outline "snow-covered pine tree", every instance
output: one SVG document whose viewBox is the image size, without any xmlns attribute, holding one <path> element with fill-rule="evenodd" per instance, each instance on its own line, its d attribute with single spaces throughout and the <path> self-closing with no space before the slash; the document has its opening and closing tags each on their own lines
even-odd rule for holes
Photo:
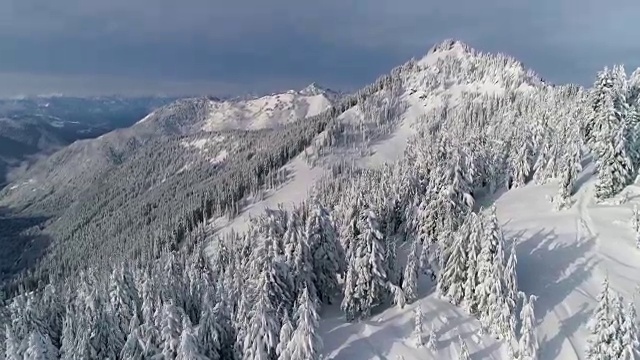
<svg viewBox="0 0 640 360">
<path fill-rule="evenodd" d="M 50 339 L 48 335 L 43 335 L 39 330 L 35 330 L 30 333 L 28 340 L 28 344 L 24 353 L 24 360 L 53 360 L 58 359 L 58 349 L 52 344 Z M 8 356 L 7 359 L 11 359 Z"/>
<path fill-rule="evenodd" d="M 464 291 L 464 306 L 467 311 L 472 314 L 476 314 L 478 310 L 477 307 L 477 300 L 475 292 L 479 284 L 478 276 L 482 243 L 482 239 L 484 238 L 483 228 L 483 224 L 480 217 L 476 213 L 471 213 L 468 218 L 469 235 L 466 252 L 467 256 L 467 273 L 465 278 Z"/>
<path fill-rule="evenodd" d="M 602 290 L 597 299 L 598 303 L 592 317 L 589 327 L 591 334 L 588 340 L 588 346 L 586 351 L 587 359 L 592 360 L 606 358 L 612 353 L 611 346 L 612 340 L 617 330 L 614 326 L 614 322 L 615 314 L 613 313 L 614 297 L 610 288 L 608 278 L 604 278 Z"/>
<path fill-rule="evenodd" d="M 5 326 L 5 356 L 7 360 L 19 360 L 23 358 L 22 353 L 24 349 L 21 349 L 21 344 L 20 340 L 16 337 L 11 325 L 7 323 Z"/>
<path fill-rule="evenodd" d="M 316 360 L 320 359 L 323 343 L 318 331 L 319 321 L 319 317 L 316 309 L 316 305 L 310 298 L 308 289 L 304 289 L 302 294 L 298 302 L 298 308 L 296 312 L 296 327 L 294 331 L 290 342 L 286 349 L 287 356 L 286 359 L 291 360 Z"/>
<path fill-rule="evenodd" d="M 450 250 L 449 254 L 447 254 L 444 268 L 439 272 L 439 276 L 437 288 L 440 295 L 448 299 L 453 305 L 459 305 L 464 298 L 464 285 L 466 281 L 467 271 L 466 263 L 467 263 L 466 245 L 468 242 L 469 231 L 468 226 L 463 226 L 454 234 L 454 241 Z"/>
<path fill-rule="evenodd" d="M 531 170 L 532 149 L 529 137 L 524 137 L 516 155 L 511 157 L 511 176 L 512 182 L 511 186 L 514 188 L 518 188 L 524 186 L 530 174 Z"/>
<path fill-rule="evenodd" d="M 361 308 L 363 318 L 369 316 L 372 308 L 380 304 L 385 300 L 388 293 L 386 269 L 384 265 L 385 256 L 382 235 L 379 229 L 379 223 L 376 215 L 372 210 L 367 210 L 361 215 L 360 224 L 362 228 L 357 242 L 356 257 L 356 297 L 362 300 Z"/>
<path fill-rule="evenodd" d="M 289 355 L 286 351 L 288 346 L 291 341 L 294 329 L 288 316 L 285 312 L 283 319 L 282 324 L 280 331 L 279 342 L 276 348 L 276 353 L 278 356 L 278 360 L 290 360 L 288 356 Z"/>
<path fill-rule="evenodd" d="M 406 296 L 402 288 L 401 287 L 390 282 L 387 283 L 388 287 L 389 286 L 393 301 L 392 301 L 394 305 L 396 305 L 401 309 L 403 309 L 407 302 Z"/>
<path fill-rule="evenodd" d="M 429 338 L 427 343 L 427 347 L 430 351 L 434 352 L 437 351 L 437 334 L 435 329 L 435 325 L 432 324 L 429 335 Z"/>
<path fill-rule="evenodd" d="M 79 342 L 79 349 L 75 349 L 88 358 L 114 359 L 119 355 L 124 343 L 123 337 L 120 329 L 112 315 L 105 307 L 104 301 L 101 295 L 95 288 L 85 300 L 85 312 L 82 317 L 81 326 L 78 333 L 82 341 Z"/>
<path fill-rule="evenodd" d="M 221 359 L 221 334 L 222 330 L 218 323 L 214 313 L 214 306 L 210 299 L 209 294 L 205 294 L 203 301 L 203 306 L 201 310 L 200 321 L 195 335 L 198 346 L 202 354 L 212 360 L 217 360 Z"/>
<path fill-rule="evenodd" d="M 504 262 L 504 240 L 502 232 L 495 213 L 495 207 L 491 211 L 484 236 L 479 262 L 478 280 L 479 282 L 475 292 L 478 312 L 483 326 L 487 327 L 490 333 L 503 339 L 507 333 L 509 320 L 505 301 L 504 274 L 505 265 Z"/>
<path fill-rule="evenodd" d="M 419 267 L 418 240 L 412 240 L 411 244 L 411 248 L 409 252 L 403 276 L 402 289 L 403 290 L 407 300 L 410 303 L 416 300 L 418 296 L 418 283 Z"/>
<path fill-rule="evenodd" d="M 522 360 L 537 360 L 538 356 L 538 349 L 539 347 L 535 327 L 535 322 L 534 301 L 538 298 L 534 295 L 530 295 L 528 299 L 524 293 L 520 292 L 519 295 L 523 300 L 522 308 L 520 314 L 521 323 L 520 336 L 518 343 L 518 358 Z"/>
<path fill-rule="evenodd" d="M 135 309 L 139 308 L 137 291 L 129 274 L 125 275 L 125 268 L 121 267 L 113 270 L 109 280 L 109 305 L 110 316 L 113 317 L 120 328 L 120 332 L 123 337 L 122 341 L 125 341 L 131 319 L 136 316 Z"/>
<path fill-rule="evenodd" d="M 615 332 L 609 347 L 611 352 L 610 358 L 618 359 L 622 358 L 623 353 L 625 349 L 624 336 L 624 320 L 625 314 L 623 302 L 622 298 L 616 294 L 613 298 L 613 304 L 612 308 L 613 312 L 613 324 L 612 326 L 615 330 Z"/>
<path fill-rule="evenodd" d="M 593 134 L 592 149 L 596 156 L 596 164 L 598 175 L 598 180 L 596 184 L 596 196 L 600 201 L 609 198 L 621 191 L 631 179 L 634 173 L 634 164 L 629 152 L 628 133 L 628 124 L 625 118 L 625 100 L 622 90 L 614 87 L 604 98 L 597 114 L 596 126 L 591 130 Z M 614 84 L 619 83 L 614 80 Z"/>
<path fill-rule="evenodd" d="M 121 350 L 119 359 L 126 360 L 137 360 L 145 358 L 145 350 L 143 345 L 139 337 L 139 330 L 134 330 L 129 334 L 122 350 Z"/>
<path fill-rule="evenodd" d="M 597 141 L 595 134 L 599 130 L 601 125 L 600 121 L 602 120 L 599 115 L 603 109 L 605 100 L 606 98 L 611 96 L 611 92 L 614 85 L 614 82 L 611 70 L 606 67 L 602 71 L 598 72 L 596 79 L 588 95 L 588 103 L 590 107 L 590 110 L 581 130 L 585 143 L 591 147 Z"/>
<path fill-rule="evenodd" d="M 187 323 L 183 324 L 182 333 L 180 337 L 180 341 L 176 353 L 175 360 L 209 360 L 209 358 L 201 354 L 198 345 L 196 338 L 194 335 L 192 327 Z"/>
<path fill-rule="evenodd" d="M 289 214 L 286 229 L 283 236 L 283 249 L 285 256 L 286 261 L 289 266 L 293 268 L 294 262 L 294 254 L 300 240 L 303 236 L 302 234 L 301 223 L 297 209 L 295 209 Z"/>
<path fill-rule="evenodd" d="M 632 360 L 638 358 L 638 348 L 639 344 L 638 331 L 635 306 L 633 302 L 629 302 L 625 308 L 624 317 L 622 328 L 623 351 L 621 359 L 626 360 Z"/>
<path fill-rule="evenodd" d="M 414 325 L 413 336 L 415 343 L 417 347 L 421 347 L 424 345 L 423 340 L 423 316 L 422 309 L 419 303 L 414 310 Z"/>
<path fill-rule="evenodd" d="M 470 354 L 466 343 L 458 333 L 458 339 L 460 346 L 460 348 L 458 356 L 458 360 L 470 360 Z"/>
<path fill-rule="evenodd" d="M 345 315 L 346 320 L 350 322 L 354 320 L 358 315 L 360 311 L 360 304 L 358 300 L 355 296 L 356 292 L 356 264 L 357 259 L 355 257 L 348 263 L 347 273 L 345 279 L 343 300 L 341 304 L 341 308 Z"/>
<path fill-rule="evenodd" d="M 317 291 L 315 288 L 316 279 L 315 279 L 313 255 L 308 239 L 301 234 L 298 238 L 298 242 L 295 248 L 293 256 L 292 272 L 295 289 L 295 295 L 297 298 L 303 289 L 309 288 L 314 299 L 317 299 Z M 295 300 L 295 296 L 292 300 Z"/>
<path fill-rule="evenodd" d="M 182 315 L 179 309 L 171 302 L 169 302 L 163 306 L 162 312 L 161 329 L 160 334 L 162 342 L 162 353 L 165 358 L 174 359 L 177 353 L 178 347 L 180 344 L 180 338 L 182 331 Z"/>
<path fill-rule="evenodd" d="M 62 330 L 60 352 L 60 357 L 65 360 L 72 358 L 75 351 L 76 342 L 76 338 L 77 334 L 76 331 L 78 324 L 77 318 L 74 315 L 71 304 L 67 304 L 65 313 L 63 321 Z"/>
<path fill-rule="evenodd" d="M 634 204 L 632 215 L 630 223 L 633 231 L 636 242 L 636 247 L 640 249 L 640 212 L 636 204 Z"/>
<path fill-rule="evenodd" d="M 518 296 L 518 292 L 517 273 L 516 269 L 517 263 L 516 244 L 516 240 L 514 239 L 511 244 L 509 257 L 507 261 L 507 265 L 505 271 L 505 302 L 506 308 L 509 314 L 508 329 L 506 333 L 508 339 L 516 339 L 516 332 L 517 318 L 516 311 Z"/>
<path fill-rule="evenodd" d="M 565 151 L 561 158 L 559 170 L 561 174 L 560 181 L 559 192 L 554 198 L 554 204 L 556 211 L 570 206 L 570 198 L 574 190 L 574 185 L 579 173 L 582 169 L 581 164 L 581 143 L 578 135 L 578 131 L 573 123 L 573 119 L 566 119 L 564 127 L 563 143 L 565 147 Z"/>
<path fill-rule="evenodd" d="M 250 315 L 247 331 L 243 340 L 243 359 L 259 359 L 263 356 L 274 357 L 277 344 L 278 331 L 277 327 L 276 310 L 269 297 L 269 286 L 267 274 L 263 271 L 258 279 L 257 288 L 257 296 L 256 301 L 249 314 Z"/>
<path fill-rule="evenodd" d="M 307 225 L 305 235 L 311 248 L 316 289 L 321 302 L 331 303 L 338 288 L 338 281 L 337 276 L 344 267 L 344 254 L 338 241 L 334 225 L 329 212 L 316 200 L 311 207 L 311 212 L 307 221 Z"/>
</svg>

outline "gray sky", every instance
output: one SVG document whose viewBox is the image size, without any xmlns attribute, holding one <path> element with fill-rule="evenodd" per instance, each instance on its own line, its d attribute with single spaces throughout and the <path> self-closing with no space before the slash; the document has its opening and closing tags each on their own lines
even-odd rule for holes
<svg viewBox="0 0 640 360">
<path fill-rule="evenodd" d="M 233 94 L 273 91 L 300 87 L 314 81 L 322 85 L 345 90 L 359 88 L 412 57 L 424 54 L 435 43 L 450 37 L 459 39 L 480 50 L 511 54 L 552 82 L 590 84 L 597 70 L 608 64 L 625 63 L 629 72 L 640 64 L 640 27 L 636 25 L 640 7 L 639 0 L 321 0 L 315 1 L 281 0 L 0 0 L 0 96 L 59 93 L 77 95 L 112 94 L 177 94 L 191 93 Z"/>
</svg>

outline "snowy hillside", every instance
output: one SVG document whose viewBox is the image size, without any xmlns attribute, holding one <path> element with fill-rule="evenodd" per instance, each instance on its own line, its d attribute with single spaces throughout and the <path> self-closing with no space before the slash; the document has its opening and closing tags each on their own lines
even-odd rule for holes
<svg viewBox="0 0 640 360">
<path fill-rule="evenodd" d="M 517 242 L 519 291 L 538 296 L 534 315 L 539 319 L 536 329 L 540 348 L 539 359 L 585 359 L 589 334 L 587 324 L 595 307 L 605 276 L 609 276 L 612 287 L 626 299 L 634 299 L 640 267 L 635 265 L 640 257 L 640 253 L 635 247 L 634 234 L 628 223 L 632 205 L 608 206 L 594 204 L 594 165 L 587 159 L 582 160 L 587 166 L 577 179 L 575 203 L 570 209 L 558 212 L 549 199 L 557 194 L 558 184 L 555 180 L 545 185 L 532 184 L 505 192 L 500 196 L 488 195 L 479 199 L 483 206 L 495 205 L 507 242 Z M 511 58 L 499 56 L 491 61 L 504 64 L 497 73 L 478 74 L 473 65 L 475 58 L 485 56 L 458 42 L 445 42 L 417 61 L 413 69 L 402 74 L 404 93 L 378 93 L 384 101 L 397 101 L 391 106 L 401 114 L 392 117 L 390 127 L 358 144 L 357 152 L 351 152 L 350 159 L 370 168 L 400 160 L 425 121 L 444 106 L 451 108 L 467 106 L 468 100 L 479 103 L 493 96 L 503 96 L 507 92 L 525 97 L 545 96 L 547 85 Z M 509 359 L 509 346 L 486 334 L 480 334 L 480 322 L 461 309 L 454 306 L 434 293 L 435 285 L 423 279 L 421 296 L 417 302 L 402 309 L 391 308 L 373 316 L 369 320 L 353 323 L 345 322 L 344 315 L 337 306 L 326 309 L 320 326 L 326 359 L 459 359 L 461 338 L 474 359 Z M 230 223 L 223 219 L 216 219 L 211 230 L 218 236 L 247 230 L 250 219 L 276 207 L 292 210 L 305 199 L 315 183 L 322 181 L 329 171 L 326 167 L 347 153 L 343 145 L 334 145 L 311 163 L 303 161 L 309 155 L 303 155 L 288 165 L 292 170 L 293 178 L 279 189 L 268 193 L 265 200 L 256 200 Z M 419 306 L 425 314 L 426 334 L 432 325 L 437 333 L 437 349 L 417 348 L 412 334 L 414 327 L 414 309 Z M 355 124 L 358 128 L 373 120 L 362 106 L 357 106 L 342 114 L 338 119 L 342 125 Z M 457 62 L 467 72 L 456 70 L 444 75 L 443 66 L 448 67 Z M 327 143 L 327 133 L 318 136 L 316 144 Z M 320 151 L 312 145 L 304 154 L 315 154 Z M 213 240 L 211 251 L 215 250 L 217 240 Z"/>
<path fill-rule="evenodd" d="M 476 74 L 470 64 L 480 60 L 482 55 L 461 42 L 445 42 L 436 46 L 426 55 L 415 62 L 415 68 L 402 75 L 403 92 L 379 91 L 361 105 L 349 109 L 338 117 L 338 126 L 350 127 L 355 132 L 365 127 L 369 127 L 373 130 L 365 136 L 365 140 L 349 138 L 349 141 L 331 146 L 329 150 L 320 154 L 327 141 L 327 132 L 322 133 L 316 140 L 315 145 L 310 147 L 294 161 L 288 165 L 293 175 L 290 181 L 277 191 L 268 193 L 267 199 L 253 204 L 230 224 L 226 226 L 219 226 L 220 221 L 216 222 L 216 229 L 223 232 L 244 230 L 250 217 L 259 215 L 266 208 L 275 208 L 279 203 L 287 208 L 304 201 L 314 182 L 326 175 L 331 164 L 342 161 L 355 161 L 366 166 L 378 166 L 385 163 L 391 163 L 401 159 L 407 146 L 410 146 L 410 140 L 422 123 L 445 103 L 455 108 L 460 97 L 501 94 L 514 85 L 502 82 L 498 74 Z M 538 78 L 513 59 L 505 56 L 497 58 L 496 62 L 506 61 L 504 68 L 517 84 L 517 92 L 525 93 L 537 87 L 545 87 Z M 303 161 L 309 157 L 318 157 L 324 166 L 317 166 L 309 161 Z M 453 62 L 459 62 L 466 72 L 452 71 Z"/>
<path fill-rule="evenodd" d="M 636 359 L 640 348 L 636 309 L 640 251 L 640 70 L 628 77 L 621 66 L 600 72 L 592 89 L 549 85 L 516 60 L 502 54 L 483 54 L 458 41 L 448 40 L 433 47 L 423 58 L 413 59 L 323 111 L 323 90 L 318 87 L 239 102 L 202 99 L 179 102 L 154 113 L 134 127 L 148 135 L 154 130 L 174 135 L 144 144 L 129 158 L 123 157 L 100 179 L 101 187 L 88 186 L 78 201 L 46 230 L 65 234 L 41 269 L 11 285 L 9 306 L 0 308 L 0 320 L 6 319 L 4 350 L 11 360 L 44 353 L 59 358 L 268 359 L 288 360 L 451 359 Z M 41 287 L 45 275 L 55 280 Z"/>
<path fill-rule="evenodd" d="M 339 99 L 338 94 L 328 89 L 323 89 L 314 83 L 299 91 L 291 90 L 283 93 L 273 94 L 251 99 L 238 100 L 196 99 L 189 101 L 205 101 L 197 106 L 205 108 L 203 116 L 189 119 L 184 125 L 188 126 L 190 132 L 195 132 L 199 130 L 208 132 L 235 129 L 255 130 L 273 127 L 286 124 L 297 120 L 317 115 L 330 108 L 333 103 Z M 157 123 L 166 121 L 165 111 L 170 109 L 162 109 L 145 117 L 138 122 L 137 126 L 157 126 Z"/>
</svg>

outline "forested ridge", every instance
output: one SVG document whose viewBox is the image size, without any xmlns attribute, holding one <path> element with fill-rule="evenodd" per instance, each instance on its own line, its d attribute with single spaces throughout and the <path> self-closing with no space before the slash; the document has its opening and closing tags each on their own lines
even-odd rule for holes
<svg viewBox="0 0 640 360">
<path fill-rule="evenodd" d="M 431 50 L 445 52 L 456 46 L 464 48 L 464 56 L 443 56 L 428 65 L 414 59 L 321 115 L 272 130 L 225 133 L 217 151 L 237 145 L 227 162 L 162 183 L 161 174 L 142 167 L 143 163 L 172 171 L 180 167 L 153 145 L 104 180 L 105 188 L 97 187 L 56 231 L 68 233 L 36 269 L 10 283 L 4 314 L 5 355 L 9 359 L 319 359 L 323 343 L 318 333 L 319 317 L 326 305 L 338 302 L 347 321 L 359 321 L 390 305 L 401 307 L 417 300 L 419 277 L 431 277 L 438 295 L 479 319 L 483 331 L 507 343 L 514 359 L 536 359 L 538 346 L 533 328 L 535 295 L 518 291 L 514 241 L 504 235 L 494 209 L 483 202 L 506 190 L 532 183 L 559 182 L 558 194 L 551 199 L 558 211 L 568 206 L 577 181 L 583 155 L 590 152 L 596 159 L 598 200 L 610 198 L 635 179 L 640 163 L 639 72 L 627 77 L 621 66 L 601 71 L 592 89 L 547 85 L 508 56 L 477 53 L 460 43 L 446 42 Z M 297 154 L 306 153 L 309 162 L 320 164 L 337 155 L 351 154 L 356 138 L 358 148 L 393 131 L 410 105 L 402 95 L 418 89 L 427 95 L 446 86 L 459 86 L 454 98 L 442 96 L 420 119 L 401 160 L 378 167 L 361 167 L 355 162 L 332 162 L 332 172 L 317 182 L 307 201 L 292 209 L 272 209 L 251 221 L 246 231 L 219 237 L 206 230 L 206 219 L 237 215 L 243 199 L 260 191 L 265 185 L 278 186 L 277 171 Z M 604 284 L 588 358 L 633 358 L 638 345 L 635 312 Z M 341 115 L 355 106 L 365 116 L 361 122 L 346 122 Z M 481 83 L 499 87 L 500 91 L 466 88 L 461 85 Z M 422 343 L 422 314 L 417 313 L 415 337 Z M 212 259 L 205 256 L 204 249 L 212 241 L 216 244 Z"/>
</svg>

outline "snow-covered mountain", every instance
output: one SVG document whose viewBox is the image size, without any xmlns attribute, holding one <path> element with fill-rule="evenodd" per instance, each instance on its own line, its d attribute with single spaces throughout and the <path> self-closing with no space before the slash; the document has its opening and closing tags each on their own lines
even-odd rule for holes
<svg viewBox="0 0 640 360">
<path fill-rule="evenodd" d="M 594 89 L 587 91 L 575 86 L 551 86 L 510 56 L 482 53 L 459 41 L 448 40 L 433 47 L 425 56 L 408 62 L 359 91 L 327 105 L 327 111 L 314 111 L 315 99 L 331 100 L 327 91 L 313 84 L 307 89 L 245 100 L 187 99 L 158 110 L 129 129 L 114 132 L 60 154 L 10 191 L 0 193 L 0 205 L 24 204 L 23 214 L 34 213 L 51 204 L 58 206 L 43 230 L 56 244 L 32 282 L 42 273 L 64 277 L 88 266 L 99 270 L 120 262 L 136 263 L 140 272 L 117 266 L 107 281 L 87 271 L 74 291 L 56 302 L 51 287 L 40 297 L 15 300 L 6 345 L 20 353 L 19 342 L 62 343 L 63 352 L 98 351 L 105 354 L 158 354 L 228 359 L 295 354 L 304 359 L 416 359 L 588 359 L 605 351 L 601 358 L 624 358 L 620 353 L 638 348 L 634 309 L 621 301 L 637 304 L 635 285 L 640 275 L 636 245 L 640 223 L 633 169 L 640 167 L 635 140 L 640 137 L 634 111 L 640 110 L 638 72 L 628 79 L 620 67 L 600 73 Z M 113 339 L 99 332 L 104 328 L 71 313 L 50 319 L 49 329 L 78 327 L 60 334 L 29 334 L 20 319 L 40 318 L 40 309 L 53 303 L 59 308 L 111 315 Z M 86 343 L 79 335 L 89 330 L 105 339 Z M 209 262 L 192 249 L 205 245 Z M 140 320 L 127 309 L 142 308 Z M 70 162 L 85 167 L 74 174 Z"/>
<path fill-rule="evenodd" d="M 338 94 L 328 89 L 323 89 L 314 83 L 299 91 L 291 90 L 283 93 L 273 94 L 251 99 L 238 100 L 200 99 L 185 100 L 150 114 L 141 120 L 137 125 L 152 126 L 159 126 L 173 118 L 173 113 L 180 112 L 184 106 L 190 106 L 195 102 L 202 111 L 199 116 L 186 118 L 184 124 L 188 130 L 182 130 L 183 133 L 190 133 L 200 131 L 216 131 L 236 129 L 253 130 L 277 127 L 304 118 L 317 115 L 326 110 L 339 98 Z"/>
</svg>

